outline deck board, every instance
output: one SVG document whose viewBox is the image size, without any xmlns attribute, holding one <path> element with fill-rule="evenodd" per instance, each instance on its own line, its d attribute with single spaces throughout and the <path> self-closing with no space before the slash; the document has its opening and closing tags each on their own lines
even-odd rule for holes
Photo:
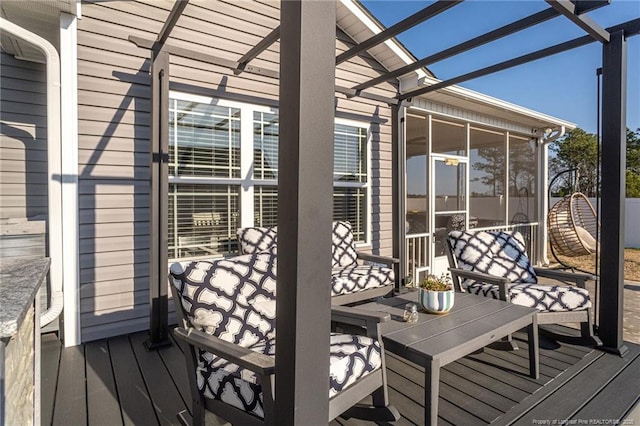
<svg viewBox="0 0 640 426">
<path fill-rule="evenodd" d="M 568 343 L 559 344 L 543 339 L 539 359 L 545 374 L 538 381 L 529 377 L 526 334 L 521 332 L 513 335 L 521 349 L 517 351 L 503 351 L 487 348 L 443 367 L 441 373 L 438 425 L 480 425 L 492 422 L 499 424 L 531 424 L 532 418 L 555 418 L 559 403 L 567 407 L 562 414 L 567 418 L 618 418 L 628 411 L 638 400 L 640 389 L 640 345 L 628 344 L 632 353 L 624 358 Z M 147 333 L 136 333 L 71 348 L 61 348 L 56 339 L 44 338 L 43 343 L 43 401 L 42 414 L 43 424 L 99 424 L 154 425 L 177 424 L 176 414 L 189 406 L 188 384 L 182 352 L 177 344 L 149 353 L 142 347 Z M 422 425 L 424 413 L 424 368 L 387 352 L 387 368 L 390 400 L 403 416 L 396 425 Z M 371 423 L 355 419 L 339 418 L 331 422 L 332 426 L 363 426 Z M 99 408 L 96 401 L 106 401 L 105 405 Z"/>
<path fill-rule="evenodd" d="M 158 420 L 161 425 L 179 425 L 176 415 L 187 408 L 172 380 L 170 374 L 166 369 L 158 352 L 154 351 L 147 352 L 143 344 L 149 335 L 145 332 L 130 335 L 131 344 L 146 385 Z"/>
<path fill-rule="evenodd" d="M 84 346 L 75 346 L 77 347 L 66 348 L 61 352 L 60 359 L 58 382 L 52 422 L 54 426 L 60 425 L 63 426 L 69 425 L 80 426 L 87 424 L 86 389 L 86 381 L 84 351 Z"/>
<path fill-rule="evenodd" d="M 147 389 L 139 369 L 128 336 L 119 336 L 109 340 L 109 348 L 111 353 L 114 376 L 116 380 L 119 398 L 121 406 L 120 408 L 124 424 L 126 425 L 157 424 L 157 419 L 149 397 Z"/>
<path fill-rule="evenodd" d="M 640 347 L 632 346 L 627 357 L 600 357 L 584 369 L 580 374 L 575 376 L 568 381 L 566 386 L 561 387 L 518 420 L 516 424 L 523 425 L 532 425 L 534 420 L 549 418 L 549 413 L 553 413 L 555 419 L 561 420 L 570 418 L 586 404 L 609 383 L 610 379 L 623 371 L 628 364 L 630 359 L 634 359 L 640 352 Z"/>
<path fill-rule="evenodd" d="M 621 412 L 627 412 L 637 404 L 640 400 L 640 356 L 636 356 L 635 359 L 629 361 L 625 369 L 612 380 L 604 390 L 594 397 L 590 404 L 576 413 L 575 418 L 584 419 L 612 419 Z M 625 389 L 625 393 L 620 391 Z"/>
<path fill-rule="evenodd" d="M 107 341 L 103 340 L 92 342 L 85 345 L 87 400 L 88 424 L 119 425 L 123 424 L 113 371 L 111 364 L 111 358 Z"/>
<path fill-rule="evenodd" d="M 41 359 L 41 421 L 44 426 L 52 423 L 58 375 L 59 363 L 60 358 L 61 344 L 54 333 L 43 335 L 41 345 L 42 354 Z"/>
<path fill-rule="evenodd" d="M 191 414 L 191 404 L 190 391 L 186 367 L 183 354 L 176 342 L 172 339 L 173 345 L 160 349 L 158 352 L 180 394 L 182 399 Z"/>
</svg>

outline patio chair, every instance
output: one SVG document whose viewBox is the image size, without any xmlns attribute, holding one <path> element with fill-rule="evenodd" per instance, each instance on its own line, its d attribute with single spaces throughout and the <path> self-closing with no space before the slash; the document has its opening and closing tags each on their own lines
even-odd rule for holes
<svg viewBox="0 0 640 426">
<path fill-rule="evenodd" d="M 175 334 L 181 344 L 186 360 L 192 399 L 193 425 L 205 424 L 212 413 L 236 425 L 274 425 L 275 333 L 276 249 L 267 251 L 231 258 L 171 265 L 170 286 L 181 325 L 175 329 Z M 342 414 L 371 420 L 394 421 L 399 418 L 398 411 L 388 403 L 384 350 L 378 323 L 389 320 L 388 314 L 334 306 L 331 320 L 359 330 L 362 335 L 330 333 L 330 381 L 328 422 Z M 373 406 L 355 406 L 368 395 L 372 396 Z M 178 414 L 181 421 L 188 424 L 185 411 Z"/>
<path fill-rule="evenodd" d="M 517 232 L 491 231 L 451 231 L 448 236 L 446 246 L 452 278 L 456 291 L 463 291 L 538 309 L 538 324 L 572 323 L 580 323 L 582 338 L 589 343 L 597 345 L 601 344 L 598 338 L 594 336 L 591 312 L 592 305 L 586 283 L 594 278 L 589 275 L 532 266 L 527 255 L 521 234 Z M 539 277 L 551 283 L 538 282 Z"/>
<path fill-rule="evenodd" d="M 332 264 L 331 277 L 332 305 L 342 305 L 369 300 L 384 296 L 399 288 L 396 280 L 399 276 L 399 263 L 398 259 L 370 254 L 356 251 L 351 224 L 345 221 L 334 221 L 332 227 Z M 258 253 L 277 246 L 277 228 L 249 227 L 238 229 L 237 234 L 241 253 L 245 254 Z"/>
</svg>

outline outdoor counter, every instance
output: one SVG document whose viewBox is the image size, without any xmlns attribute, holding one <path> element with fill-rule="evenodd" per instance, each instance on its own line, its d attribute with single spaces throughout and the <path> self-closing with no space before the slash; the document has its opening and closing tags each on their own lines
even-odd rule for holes
<svg viewBox="0 0 640 426">
<path fill-rule="evenodd" d="M 39 300 L 36 296 L 48 272 L 50 259 L 40 257 L 28 257 L 20 259 L 0 259 L 0 378 L 3 384 L 0 388 L 0 424 L 15 425 L 39 424 L 40 408 L 40 341 Z"/>
</svg>

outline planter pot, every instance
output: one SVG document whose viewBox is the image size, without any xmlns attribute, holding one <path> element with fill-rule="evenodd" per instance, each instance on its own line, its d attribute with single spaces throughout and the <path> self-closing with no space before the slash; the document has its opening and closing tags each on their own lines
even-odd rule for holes
<svg viewBox="0 0 640 426">
<path fill-rule="evenodd" d="M 425 311 L 429 313 L 440 314 L 449 312 L 454 304 L 454 296 L 455 292 L 453 290 L 445 291 L 434 291 L 421 288 L 419 290 L 419 303 Z"/>
</svg>

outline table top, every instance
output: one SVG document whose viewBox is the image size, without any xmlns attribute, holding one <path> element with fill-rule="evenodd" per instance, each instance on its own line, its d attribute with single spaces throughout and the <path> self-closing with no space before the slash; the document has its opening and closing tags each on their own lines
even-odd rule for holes
<svg viewBox="0 0 640 426">
<path fill-rule="evenodd" d="M 465 293 L 455 293 L 455 302 L 451 312 L 444 314 L 429 314 L 419 310 L 419 320 L 415 323 L 407 323 L 402 320 L 404 306 L 410 302 L 418 302 L 418 291 L 411 291 L 404 294 L 359 306 L 363 309 L 390 313 L 391 320 L 380 325 L 385 348 L 410 360 L 419 363 L 425 360 L 440 360 L 442 365 L 459 358 L 461 353 L 469 353 L 482 347 L 532 323 L 533 316 L 537 313 L 536 309 L 513 304 L 491 298 Z"/>
<path fill-rule="evenodd" d="M 48 258 L 29 257 L 18 259 L 0 259 L 0 339 L 11 338 L 17 331 L 22 322 L 29 307 L 32 303 L 37 292 L 44 280 L 49 269 L 50 262 Z"/>
</svg>

